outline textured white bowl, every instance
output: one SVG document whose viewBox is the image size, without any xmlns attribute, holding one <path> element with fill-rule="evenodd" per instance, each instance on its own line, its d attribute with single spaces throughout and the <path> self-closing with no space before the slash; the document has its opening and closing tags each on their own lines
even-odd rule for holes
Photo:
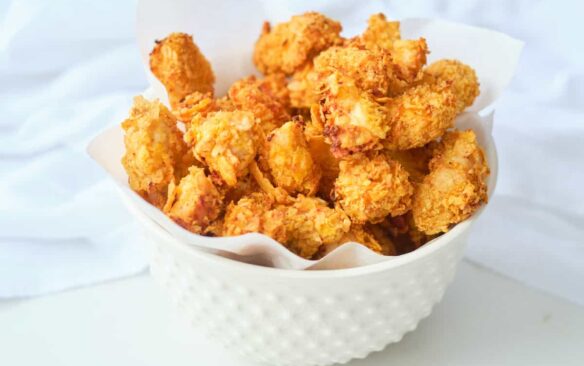
<svg viewBox="0 0 584 366">
<path fill-rule="evenodd" d="M 217 255 L 179 240 L 142 212 L 137 203 L 120 188 L 121 198 L 149 232 L 151 255 L 151 273 L 193 324 L 228 349 L 250 359 L 272 365 L 293 366 L 328 365 L 365 357 L 371 352 L 380 350 L 390 343 L 398 342 L 406 333 L 415 329 L 420 320 L 429 315 L 434 305 L 439 302 L 453 277 L 467 241 L 470 228 L 485 207 L 443 235 L 412 252 L 378 263 L 354 268 L 331 270 L 291 270 L 257 266 L 237 261 Z M 498 169 L 496 150 L 490 131 L 493 113 L 483 117 L 472 114 L 466 114 L 457 119 L 457 128 L 473 128 L 481 145 L 484 149 L 491 171 L 488 183 L 489 198 L 494 192 Z"/>
<path fill-rule="evenodd" d="M 193 325 L 199 328 L 227 349 L 253 360 L 273 365 L 328 365 L 365 357 L 371 352 L 380 350 L 390 343 L 397 342 L 408 332 L 414 330 L 421 319 L 429 315 L 434 305 L 439 302 L 452 279 L 464 249 L 472 220 L 461 223 L 439 240 L 388 262 L 350 269 L 314 271 L 285 270 L 256 266 L 228 259 L 187 246 L 174 238 L 154 222 L 133 208 L 136 214 L 151 234 L 151 273 Z"/>
</svg>

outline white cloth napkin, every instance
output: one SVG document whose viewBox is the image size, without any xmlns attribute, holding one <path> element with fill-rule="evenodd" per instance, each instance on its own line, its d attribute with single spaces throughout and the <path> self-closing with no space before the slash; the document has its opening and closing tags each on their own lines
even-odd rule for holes
<svg viewBox="0 0 584 366">
<path fill-rule="evenodd" d="M 144 89 L 147 84 L 133 36 L 135 2 L 19 0 L 0 3 L 0 171 L 0 297 L 35 295 L 93 283 L 139 272 L 147 265 L 141 244 L 141 229 L 135 226 L 101 171 L 83 152 L 86 142 L 98 131 L 123 119 L 131 103 L 131 97 Z M 334 17 L 345 11 L 362 12 L 363 18 L 372 11 L 384 10 L 389 17 L 436 17 L 500 30 L 525 41 L 526 47 L 514 82 L 498 103 L 494 131 L 500 159 L 499 183 L 489 208 L 476 225 L 467 254 L 468 258 L 531 285 L 584 304 L 584 162 L 584 65 L 584 48 L 578 35 L 584 34 L 579 17 L 583 10 L 579 3 L 563 6 L 547 2 L 499 1 L 433 2 L 429 1 L 387 2 L 343 2 L 322 1 L 269 2 L 270 10 L 320 9 Z"/>
</svg>

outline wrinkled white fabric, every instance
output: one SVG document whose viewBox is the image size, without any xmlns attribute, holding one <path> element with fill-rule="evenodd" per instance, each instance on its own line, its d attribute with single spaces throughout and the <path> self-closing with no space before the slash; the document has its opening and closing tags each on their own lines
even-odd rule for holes
<svg viewBox="0 0 584 366">
<path fill-rule="evenodd" d="M 116 2 L 19 0 L 0 3 L 0 297 L 35 295 L 97 282 L 138 272 L 146 266 L 139 229 L 134 225 L 103 173 L 84 153 L 85 144 L 98 131 L 123 119 L 134 95 L 142 91 L 147 83 L 133 34 L 135 2 Z M 368 2 L 368 9 L 383 9 L 390 18 L 435 17 L 499 30 L 527 42 L 514 81 L 497 103 L 494 133 L 500 160 L 499 180 L 496 193 L 473 231 L 467 257 L 528 284 L 584 304 L 584 120 L 584 45 L 580 38 L 584 31 L 580 18 L 584 8 L 579 2 L 513 1 L 417 1 Z M 315 1 L 269 2 L 270 11 L 307 8 L 322 9 L 333 17 L 349 9 L 365 9 L 349 2 Z"/>
</svg>

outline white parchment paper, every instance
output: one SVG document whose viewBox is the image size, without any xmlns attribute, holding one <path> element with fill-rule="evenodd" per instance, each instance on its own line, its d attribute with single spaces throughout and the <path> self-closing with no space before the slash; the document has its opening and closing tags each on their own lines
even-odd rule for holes
<svg viewBox="0 0 584 366">
<path fill-rule="evenodd" d="M 158 98 L 166 103 L 166 94 L 162 86 L 148 71 L 148 56 L 156 39 L 161 39 L 171 32 L 178 31 L 189 33 L 212 63 L 217 79 L 217 94 L 221 95 L 233 81 L 256 72 L 251 62 L 251 53 L 263 20 L 278 21 L 287 19 L 293 14 L 310 10 L 318 10 L 342 22 L 345 27 L 344 35 L 355 35 L 365 28 L 368 15 L 377 10 L 361 6 L 357 12 L 350 8 L 321 9 L 317 0 L 311 9 L 290 9 L 286 11 L 281 7 L 270 7 L 267 1 L 239 1 L 201 2 L 179 1 L 161 2 L 148 0 L 140 2 L 138 9 L 137 35 L 146 71 L 152 86 L 144 94 L 148 99 Z M 420 19 L 402 19 L 402 38 L 426 37 L 431 52 L 429 62 L 443 58 L 455 58 L 472 66 L 477 72 L 481 85 L 481 94 L 470 109 L 456 119 L 457 128 L 470 128 L 474 130 L 486 153 L 492 173 L 489 179 L 489 195 L 493 193 L 497 172 L 497 158 L 491 134 L 493 120 L 492 105 L 511 80 L 522 48 L 521 42 L 501 33 L 474 27 L 436 20 Z M 319 261 L 306 260 L 294 254 L 278 243 L 265 235 L 254 233 L 236 237 L 209 238 L 191 233 L 176 224 L 157 209 L 145 201 L 130 189 L 121 162 L 124 151 L 123 131 L 117 126 L 104 131 L 93 140 L 88 148 L 88 152 L 110 175 L 117 184 L 127 203 L 169 232 L 177 239 L 195 247 L 213 251 L 218 254 L 248 262 L 280 268 L 307 269 L 347 268 L 391 260 L 396 257 L 381 256 L 356 243 L 348 243 L 338 248 Z M 471 218 L 435 240 L 448 240 L 475 220 L 480 211 Z M 246 17 L 239 17 L 237 8 L 255 6 L 258 12 L 245 12 Z"/>
</svg>

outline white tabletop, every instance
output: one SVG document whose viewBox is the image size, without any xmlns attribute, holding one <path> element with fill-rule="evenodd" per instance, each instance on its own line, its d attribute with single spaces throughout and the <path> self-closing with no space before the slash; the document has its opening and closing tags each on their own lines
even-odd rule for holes
<svg viewBox="0 0 584 366">
<path fill-rule="evenodd" d="M 168 300 L 146 274 L 137 277 L 30 300 L 0 302 L 0 365 L 69 365 L 73 366 L 114 365 L 132 366 L 167 365 L 250 365 L 209 342 L 194 329 L 190 328 L 176 313 Z M 468 262 L 463 262 L 442 303 L 437 306 L 431 316 L 422 322 L 416 331 L 406 336 L 403 341 L 365 359 L 349 364 L 355 366 L 396 364 L 412 366 L 421 365 L 584 365 L 584 308 L 525 287 Z"/>
</svg>

